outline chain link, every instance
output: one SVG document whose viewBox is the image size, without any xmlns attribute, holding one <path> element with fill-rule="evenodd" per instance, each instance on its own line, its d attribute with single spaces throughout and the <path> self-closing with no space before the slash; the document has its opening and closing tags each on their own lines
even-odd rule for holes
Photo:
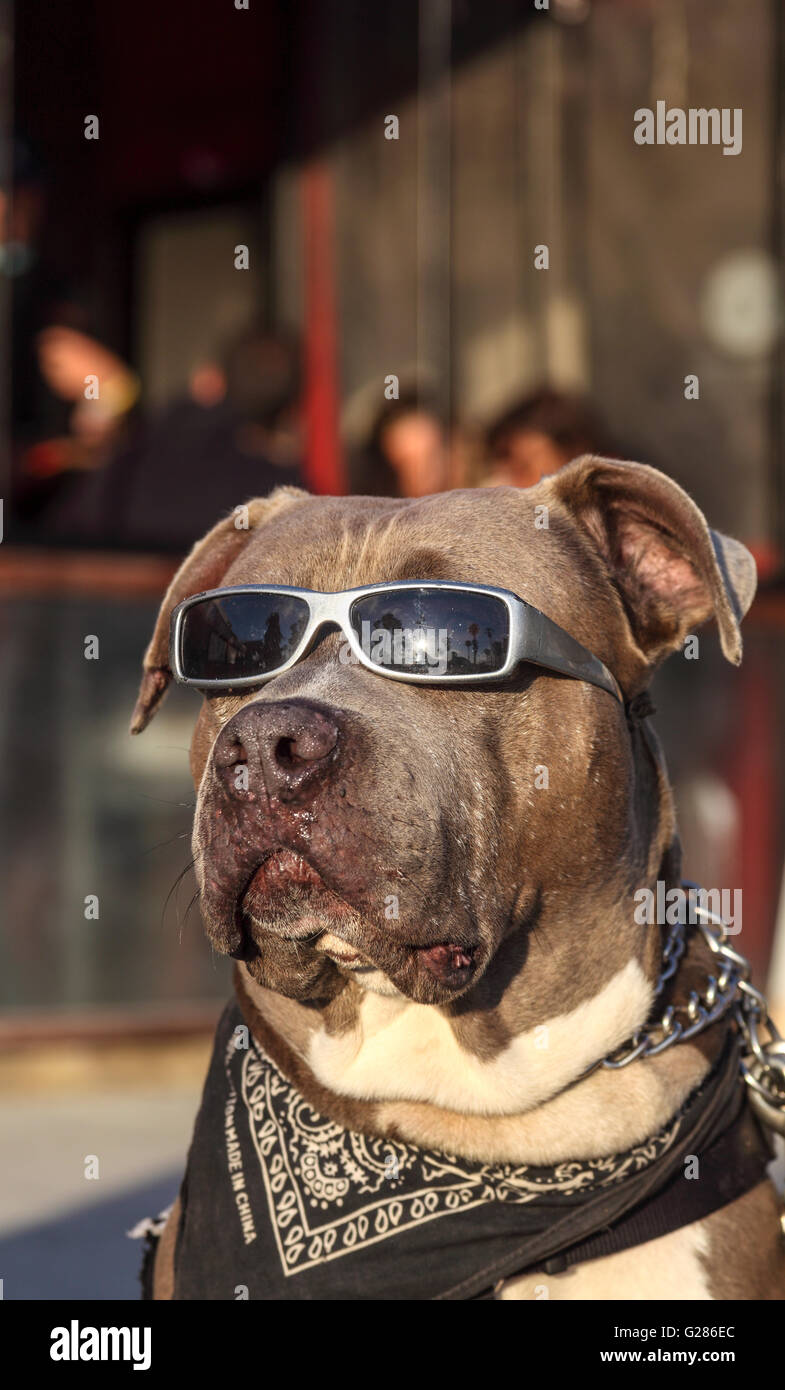
<svg viewBox="0 0 785 1390">
<path fill-rule="evenodd" d="M 741 1063 L 742 1077 L 760 1101 L 763 1112 L 769 1107 L 768 1122 L 780 1128 L 785 1119 L 785 1043 L 769 1014 L 766 998 L 750 981 L 749 962 L 728 943 L 728 926 L 720 916 L 693 902 L 690 907 L 697 918 L 697 927 L 716 960 L 716 973 L 709 974 L 702 992 L 692 990 L 686 1003 L 668 1006 L 657 1021 L 637 1031 L 630 1040 L 596 1064 L 609 1069 L 620 1069 L 640 1058 L 656 1056 L 677 1043 L 689 1041 L 732 1010 L 749 1053 Z M 678 922 L 671 927 L 664 947 L 662 965 L 656 987 L 657 997 L 676 972 L 687 945 L 686 923 Z M 686 881 L 683 886 L 695 894 L 701 892 L 697 886 Z"/>
</svg>

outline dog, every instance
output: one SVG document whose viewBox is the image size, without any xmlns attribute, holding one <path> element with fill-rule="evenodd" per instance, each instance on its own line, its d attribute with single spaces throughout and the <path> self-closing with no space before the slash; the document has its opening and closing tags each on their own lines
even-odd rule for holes
<svg viewBox="0 0 785 1390">
<path fill-rule="evenodd" d="M 501 681 L 386 680 L 347 649 L 346 632 L 324 623 L 306 650 L 270 680 L 205 690 L 189 756 L 197 795 L 193 847 L 205 928 L 213 947 L 234 957 L 237 997 L 222 1021 L 181 1194 L 149 1251 L 146 1295 L 156 1298 L 765 1299 L 785 1294 L 785 1260 L 779 1206 L 739 1075 L 737 1031 L 727 1012 L 690 1039 L 618 1066 L 605 1065 L 669 1006 L 683 1010 L 714 968 L 704 938 L 692 932 L 676 971 L 662 970 L 666 925 L 641 925 L 632 907 L 639 890 L 681 884 L 681 859 L 672 795 L 645 701 L 652 673 L 699 625 L 714 618 L 726 659 L 741 660 L 740 623 L 757 586 L 754 561 L 742 544 L 711 531 L 701 511 L 674 481 L 648 466 L 583 456 L 533 487 L 462 490 L 415 500 L 317 497 L 287 486 L 236 510 L 194 547 L 167 591 L 147 654 L 131 732 L 148 724 L 171 681 L 170 619 L 184 599 L 214 589 L 273 584 L 322 595 L 403 581 L 469 584 L 509 591 L 546 616 L 609 672 L 613 688 L 527 661 Z"/>
</svg>

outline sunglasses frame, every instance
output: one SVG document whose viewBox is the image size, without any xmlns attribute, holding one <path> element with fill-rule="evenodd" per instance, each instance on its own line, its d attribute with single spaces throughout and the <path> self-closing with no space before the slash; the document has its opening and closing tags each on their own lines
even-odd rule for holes
<svg viewBox="0 0 785 1390">
<path fill-rule="evenodd" d="M 206 691 L 231 690 L 261 686 L 294 666 L 307 654 L 319 630 L 327 624 L 339 627 L 358 662 L 376 675 L 409 683 L 436 685 L 476 684 L 502 681 L 524 662 L 552 672 L 588 682 L 615 696 L 623 705 L 624 697 L 616 680 L 604 663 L 551 619 L 511 591 L 490 585 L 423 579 L 371 584 L 342 591 L 322 592 L 291 586 L 268 584 L 244 584 L 211 589 L 188 597 L 172 611 L 170 626 L 170 667 L 176 682 Z M 508 655 L 499 671 L 435 676 L 391 669 L 375 664 L 363 650 L 350 621 L 352 604 L 366 595 L 422 588 L 474 593 L 498 598 L 506 605 L 509 624 Z M 310 615 L 296 652 L 269 675 L 254 674 L 233 680 L 191 678 L 182 674 L 181 639 L 184 618 L 189 609 L 203 601 L 243 593 L 278 594 L 301 598 L 309 604 Z"/>
</svg>

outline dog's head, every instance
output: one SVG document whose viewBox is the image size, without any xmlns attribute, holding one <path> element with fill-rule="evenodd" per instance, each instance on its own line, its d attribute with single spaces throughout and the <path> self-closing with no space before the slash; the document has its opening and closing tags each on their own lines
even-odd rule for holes
<svg viewBox="0 0 785 1390">
<path fill-rule="evenodd" d="M 342 635 L 329 630 L 302 661 L 261 687 L 203 699 L 190 755 L 198 793 L 194 847 L 205 927 L 217 949 L 243 959 L 255 980 L 293 998 L 327 1001 L 349 980 L 426 1003 L 444 1003 L 494 978 L 491 961 L 517 973 L 525 960 L 527 937 L 547 904 L 559 903 L 560 920 L 624 898 L 654 874 L 673 836 L 672 818 L 662 812 L 664 778 L 615 698 L 593 685 L 524 665 L 504 685 L 447 689 L 391 681 L 340 659 Z M 667 477 L 647 467 L 583 457 L 529 491 L 506 488 L 459 491 L 412 501 L 368 498 L 319 498 L 285 487 L 221 522 L 192 550 L 169 587 L 149 649 L 132 730 L 144 729 L 169 685 L 169 618 L 175 605 L 191 594 L 226 584 L 278 583 L 327 592 L 406 578 L 457 580 L 505 587 L 539 608 L 606 663 L 629 700 L 646 688 L 653 669 L 696 626 L 714 615 L 728 660 L 741 660 L 739 622 L 755 591 L 755 563 L 742 545 L 712 533 L 692 500 Z"/>
</svg>

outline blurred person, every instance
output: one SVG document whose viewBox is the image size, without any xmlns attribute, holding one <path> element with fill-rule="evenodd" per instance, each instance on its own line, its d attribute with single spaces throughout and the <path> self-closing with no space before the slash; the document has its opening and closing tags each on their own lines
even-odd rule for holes
<svg viewBox="0 0 785 1390">
<path fill-rule="evenodd" d="M 118 444 L 127 416 L 138 400 L 141 385 L 135 374 L 120 357 L 95 338 L 68 327 L 53 325 L 37 335 L 36 346 L 40 374 L 52 393 L 70 406 L 67 435 L 48 439 L 29 448 L 25 455 L 25 472 L 33 478 L 43 478 L 72 469 L 88 469 L 98 467 L 108 460 L 111 449 Z M 86 380 L 91 376 L 97 378 L 99 394 L 95 399 L 85 397 Z"/>
<path fill-rule="evenodd" d="M 585 453 L 597 453 L 607 457 L 617 457 L 600 416 L 586 397 L 542 386 L 505 410 L 486 431 L 487 452 L 492 463 L 486 482 L 489 486 L 505 484 L 524 488 L 534 486 L 543 477 L 557 471 L 573 458 Z"/>
<path fill-rule="evenodd" d="M 116 422 L 135 402 L 139 393 L 138 379 L 122 359 L 96 339 L 69 327 L 54 325 L 43 330 L 37 337 L 36 344 L 38 363 L 41 375 L 52 392 L 62 400 L 74 404 L 70 416 L 70 425 L 75 436 L 94 441 L 107 439 Z M 97 376 L 100 386 L 100 395 L 95 401 L 85 398 L 85 380 L 92 375 Z"/>
<path fill-rule="evenodd" d="M 89 314 L 76 286 L 57 264 L 48 229 L 48 180 L 45 168 L 23 136 L 12 140 L 7 177 L 0 178 L 0 281 L 4 281 L 11 314 L 7 367 L 11 388 L 13 530 L 34 519 L 61 486 L 65 473 L 101 462 L 101 449 L 135 399 L 139 387 L 132 373 L 109 349 L 86 335 Z M 90 372 L 101 373 L 101 402 L 84 402 L 84 377 Z"/>
<path fill-rule="evenodd" d="M 402 394 L 398 400 L 387 402 L 378 413 L 363 451 L 353 470 L 352 490 L 359 493 L 413 498 L 440 492 L 456 485 L 454 476 L 456 459 L 453 453 L 447 423 L 432 403 L 414 389 Z"/>
<path fill-rule="evenodd" d="M 143 423 L 131 445 L 121 450 L 102 471 L 80 481 L 48 519 L 53 538 L 74 543 L 181 551 L 188 548 L 217 517 L 252 497 L 263 495 L 279 484 L 301 484 L 301 439 L 300 420 L 301 374 L 299 345 L 292 335 L 272 333 L 254 324 L 234 337 L 214 360 L 199 365 L 191 375 L 187 392 L 154 418 Z"/>
</svg>

